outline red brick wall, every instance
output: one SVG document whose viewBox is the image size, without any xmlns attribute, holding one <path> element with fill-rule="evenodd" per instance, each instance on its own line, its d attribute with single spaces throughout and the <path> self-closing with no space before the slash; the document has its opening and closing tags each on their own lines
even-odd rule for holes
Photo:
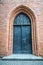
<svg viewBox="0 0 43 65">
<path fill-rule="evenodd" d="M 10 22 L 8 22 L 10 14 L 9 14 L 12 10 L 18 6 L 23 5 L 27 6 L 28 7 L 34 12 L 36 19 L 36 24 L 37 38 L 37 42 L 38 50 L 38 54 L 43 56 L 43 1 L 41 0 L 1 0 L 0 5 L 0 56 L 8 55 L 8 23 Z M 9 52 L 10 52 L 10 51 L 9 50 Z"/>
</svg>

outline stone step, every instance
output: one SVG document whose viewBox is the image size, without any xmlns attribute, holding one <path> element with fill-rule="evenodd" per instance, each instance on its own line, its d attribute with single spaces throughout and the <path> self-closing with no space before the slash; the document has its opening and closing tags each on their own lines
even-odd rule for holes
<svg viewBox="0 0 43 65">
<path fill-rule="evenodd" d="M 43 58 L 41 57 L 36 56 L 31 54 L 11 54 L 13 55 L 6 56 L 1 59 L 0 60 L 0 65 L 43 65 Z"/>
<path fill-rule="evenodd" d="M 38 61 L 39 60 L 33 61 L 34 60 L 31 61 L 27 60 L 29 61 L 24 60 L 26 61 L 20 60 L 22 61 L 18 60 L 19 61 L 13 60 L 0 60 L 0 65 L 43 65 L 43 61 L 42 60 Z"/>
</svg>

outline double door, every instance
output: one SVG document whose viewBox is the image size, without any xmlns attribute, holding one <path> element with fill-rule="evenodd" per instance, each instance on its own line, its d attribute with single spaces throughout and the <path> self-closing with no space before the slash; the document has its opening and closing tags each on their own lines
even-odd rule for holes
<svg viewBox="0 0 43 65">
<path fill-rule="evenodd" d="M 18 17 L 17 15 L 14 21 L 13 30 L 13 53 L 22 54 L 31 54 L 32 52 L 32 46 L 31 33 L 31 23 L 30 19 L 26 14 L 22 13 L 20 13 L 19 15 L 18 13 Z"/>
<path fill-rule="evenodd" d="M 31 32 L 30 34 L 31 30 L 30 28 L 32 27 L 28 26 L 14 26 L 13 33 L 14 33 L 13 36 L 14 36 L 13 39 L 13 52 L 16 53 L 22 53 L 20 54 L 24 53 L 28 53 L 31 54 L 32 52 L 32 51 L 31 38 Z"/>
</svg>

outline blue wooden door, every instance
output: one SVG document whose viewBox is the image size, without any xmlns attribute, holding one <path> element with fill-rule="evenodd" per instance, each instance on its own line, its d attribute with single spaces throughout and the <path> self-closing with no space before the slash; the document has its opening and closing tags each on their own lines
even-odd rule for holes
<svg viewBox="0 0 43 65">
<path fill-rule="evenodd" d="M 31 54 L 32 52 L 32 46 L 31 33 L 31 23 L 30 19 L 26 14 L 22 13 L 21 13 L 17 15 L 14 21 L 13 26 L 13 53 L 17 53 L 20 54 L 18 53 L 25 54 Z"/>
</svg>

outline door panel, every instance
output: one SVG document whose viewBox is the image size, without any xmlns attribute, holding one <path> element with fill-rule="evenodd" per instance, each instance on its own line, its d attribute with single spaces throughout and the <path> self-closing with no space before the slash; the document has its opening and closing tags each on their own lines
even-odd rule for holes
<svg viewBox="0 0 43 65">
<path fill-rule="evenodd" d="M 31 42 L 31 32 L 30 34 L 31 30 L 30 28 L 32 27 L 28 26 L 22 26 L 22 53 L 30 53 L 28 54 L 32 53 L 32 49 L 31 45 L 32 47 Z"/>
<path fill-rule="evenodd" d="M 21 53 L 21 27 L 17 26 L 18 27 L 15 26 L 13 30 L 13 34 L 14 32 L 13 37 L 13 49 L 14 51 L 12 52 L 17 53 Z"/>
</svg>

